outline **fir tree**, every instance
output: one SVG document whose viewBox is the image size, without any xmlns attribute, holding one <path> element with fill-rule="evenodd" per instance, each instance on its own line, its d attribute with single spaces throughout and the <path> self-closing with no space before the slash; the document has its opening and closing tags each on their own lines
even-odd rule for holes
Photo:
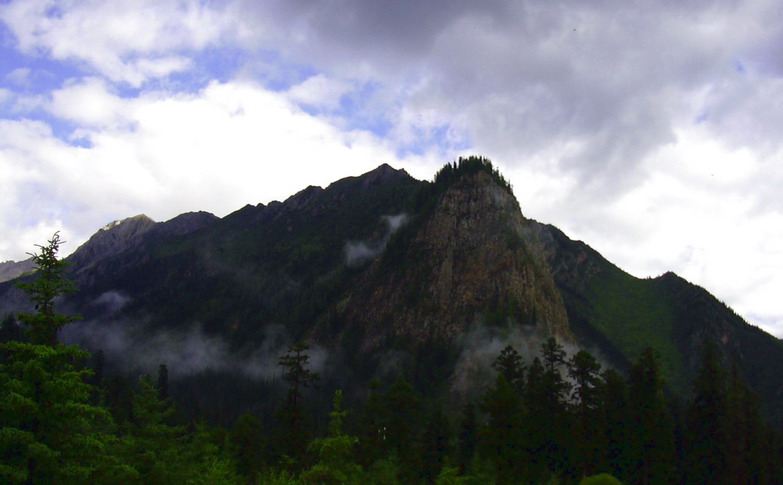
<svg viewBox="0 0 783 485">
<path fill-rule="evenodd" d="M 528 460 L 525 450 L 524 418 L 522 400 L 513 387 L 506 379 L 503 374 L 499 373 L 496 378 L 495 384 L 484 396 L 481 403 L 481 411 L 487 415 L 487 421 L 481 432 L 482 456 L 492 463 L 496 472 L 497 483 L 502 484 L 514 483 L 517 478 L 523 473 L 524 467 Z"/>
<path fill-rule="evenodd" d="M 367 467 L 383 457 L 387 452 L 389 448 L 386 436 L 386 416 L 384 396 L 380 391 L 381 384 L 376 378 L 369 383 L 370 392 L 359 419 L 359 434 L 358 457 L 360 465 Z"/>
<path fill-rule="evenodd" d="M 280 458 L 290 463 L 294 468 L 298 468 L 311 436 L 310 425 L 310 417 L 302 401 L 303 397 L 303 390 L 312 386 L 319 376 L 308 368 L 309 356 L 307 352 L 310 346 L 302 342 L 288 348 L 288 352 L 279 358 L 278 364 L 283 367 L 283 376 L 288 385 L 285 401 L 276 416 L 279 428 L 277 433 L 276 442 L 277 453 Z"/>
<path fill-rule="evenodd" d="M 238 418 L 229 436 L 234 448 L 238 470 L 240 474 L 250 479 L 255 478 L 261 470 L 265 460 L 265 451 L 267 444 L 266 438 L 261 421 L 254 415 L 247 413 L 243 413 Z"/>
<path fill-rule="evenodd" d="M 629 427 L 628 439 L 630 468 L 627 477 L 624 481 L 645 485 L 657 483 L 670 483 L 675 480 L 674 474 L 675 470 L 673 465 L 675 461 L 673 425 L 664 394 L 664 385 L 657 356 L 652 348 L 647 348 L 642 353 L 637 362 L 632 366 L 629 378 Z"/>
<path fill-rule="evenodd" d="M 593 356 L 584 350 L 579 350 L 568 362 L 568 374 L 574 383 L 571 395 L 573 409 L 575 417 L 573 439 L 576 450 L 576 460 L 582 476 L 587 476 L 595 474 L 603 460 L 602 456 L 606 448 L 606 442 L 600 414 L 602 403 L 601 399 L 602 381 L 600 375 L 600 365 Z"/>
<path fill-rule="evenodd" d="M 61 295 L 75 290 L 75 285 L 64 276 L 64 271 L 67 263 L 57 258 L 59 247 L 64 242 L 60 240 L 59 232 L 56 232 L 48 242 L 46 246 L 37 245 L 40 249 L 40 253 L 29 253 L 35 265 L 35 280 L 31 283 L 22 283 L 16 284 L 28 297 L 35 307 L 36 313 L 32 314 L 19 314 L 19 319 L 26 327 L 32 343 L 54 346 L 57 342 L 57 334 L 63 326 L 78 319 L 78 317 L 66 315 L 55 312 L 54 306 L 57 298 Z"/>
<path fill-rule="evenodd" d="M 727 376 L 721 365 L 719 350 L 713 342 L 705 341 L 702 348 L 701 365 L 696 378 L 693 383 L 693 397 L 687 409 L 686 442 L 687 453 L 686 468 L 686 479 L 692 483 L 732 483 L 725 469 L 728 457 L 727 449 L 728 441 L 728 427 Z"/>
<path fill-rule="evenodd" d="M 541 359 L 535 358 L 528 373 L 527 397 L 526 402 L 530 418 L 529 423 L 531 446 L 531 459 L 537 463 L 534 480 L 544 480 L 549 473 L 564 473 L 570 465 L 570 453 L 569 448 L 571 444 L 569 416 L 567 408 L 570 386 L 563 376 L 561 370 L 566 365 L 564 348 L 551 336 L 541 347 Z"/>
<path fill-rule="evenodd" d="M 302 473 L 302 481 L 307 484 L 329 485 L 356 484 L 361 483 L 362 473 L 361 467 L 353 461 L 353 450 L 358 440 L 356 437 L 348 435 L 343 431 L 343 425 L 347 412 L 342 409 L 342 392 L 338 389 L 334 395 L 332 412 L 330 413 L 329 432 L 328 437 L 315 439 L 309 446 L 310 450 L 317 454 L 319 460 L 309 469 Z"/>
<path fill-rule="evenodd" d="M 474 404 L 470 403 L 465 406 L 463 410 L 458 439 L 457 461 L 458 469 L 460 474 L 466 474 L 475 455 L 478 441 L 478 423 L 476 413 L 476 408 Z"/>
<path fill-rule="evenodd" d="M 603 380 L 604 384 L 601 391 L 603 408 L 602 424 L 603 426 L 606 446 L 605 451 L 605 467 L 613 476 L 625 477 L 630 467 L 627 448 L 629 428 L 628 393 L 626 381 L 615 369 L 609 369 L 603 373 Z"/>
<path fill-rule="evenodd" d="M 512 385 L 518 394 L 522 394 L 524 383 L 525 364 L 522 358 L 513 346 L 507 345 L 501 352 L 492 365 L 493 369 L 504 376 L 507 382 Z"/>
<path fill-rule="evenodd" d="M 774 454 L 774 447 L 766 446 L 765 428 L 760 409 L 759 399 L 750 389 L 734 366 L 728 377 L 728 383 L 726 391 L 726 418 L 727 426 L 726 458 L 725 471 L 728 481 L 732 483 L 778 483 L 780 478 L 772 476 L 766 468 L 766 464 L 780 462 L 779 457 Z"/>
<path fill-rule="evenodd" d="M 451 453 L 451 426 L 447 417 L 438 404 L 429 417 L 427 424 L 421 439 L 421 461 L 422 465 L 421 476 L 428 483 L 434 483 L 444 465 L 446 459 Z"/>
<path fill-rule="evenodd" d="M 0 345 L 0 428 L 0 479 L 6 483 L 69 483 L 86 482 L 103 477 L 122 481 L 124 468 L 106 454 L 106 449 L 111 439 L 107 432 L 113 427 L 111 417 L 106 410 L 92 404 L 93 389 L 88 382 L 91 372 L 83 366 L 90 353 L 72 346 L 64 346 L 56 341 L 57 330 L 76 318 L 54 312 L 54 302 L 61 293 L 71 290 L 73 286 L 63 275 L 63 263 L 56 257 L 61 242 L 56 232 L 47 246 L 40 246 L 42 254 L 32 254 L 37 268 L 34 282 L 19 285 L 36 307 L 37 313 L 20 315 L 20 319 L 27 325 L 31 343 L 12 341 Z"/>
<path fill-rule="evenodd" d="M 417 479 L 420 468 L 420 457 L 415 446 L 418 440 L 422 422 L 421 409 L 421 397 L 416 391 L 401 375 L 390 387 L 384 397 L 384 417 L 385 429 L 389 450 L 399 461 L 399 478 L 404 482 L 409 482 Z"/>
</svg>

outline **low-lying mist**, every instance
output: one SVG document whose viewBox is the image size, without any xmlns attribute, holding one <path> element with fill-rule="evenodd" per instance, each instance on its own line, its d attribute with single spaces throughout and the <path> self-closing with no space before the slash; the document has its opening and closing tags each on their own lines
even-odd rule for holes
<svg viewBox="0 0 783 485">
<path fill-rule="evenodd" d="M 345 244 L 345 261 L 348 266 L 357 266 L 378 256 L 385 248 L 391 236 L 407 222 L 409 218 L 406 213 L 395 215 L 384 215 L 381 219 L 386 224 L 387 229 L 383 236 L 378 240 L 374 241 L 350 241 Z"/>
<path fill-rule="evenodd" d="M 455 394 L 464 398 L 469 398 L 476 395 L 494 383 L 496 373 L 491 365 L 506 346 L 510 345 L 519 353 L 526 365 L 530 365 L 535 357 L 541 357 L 541 348 L 548 338 L 534 326 L 526 326 L 512 323 L 502 326 L 490 326 L 478 318 L 472 329 L 461 338 L 458 345 L 461 349 L 451 380 L 451 389 Z M 559 339 L 558 342 L 566 353 L 566 361 L 582 349 L 571 343 Z M 597 359 L 604 369 L 609 367 L 603 357 L 592 350 L 588 350 Z M 563 377 L 568 378 L 566 369 L 562 369 Z"/>
<path fill-rule="evenodd" d="M 60 340 L 67 344 L 78 344 L 94 352 L 103 351 L 108 370 L 128 374 L 155 373 L 160 364 L 166 364 L 171 379 L 211 371 L 235 373 L 257 380 L 277 380 L 282 375 L 278 360 L 293 342 L 283 325 L 270 323 L 264 327 L 260 344 L 252 350 L 239 352 L 232 348 L 224 338 L 206 333 L 200 324 L 195 323 L 184 329 L 152 329 L 146 320 L 132 320 L 116 316 L 118 311 L 131 299 L 117 292 L 105 292 L 92 303 L 103 306 L 106 310 L 103 317 L 68 325 L 60 332 Z M 324 370 L 328 354 L 322 347 L 314 346 L 308 351 L 310 369 L 319 373 Z"/>
</svg>

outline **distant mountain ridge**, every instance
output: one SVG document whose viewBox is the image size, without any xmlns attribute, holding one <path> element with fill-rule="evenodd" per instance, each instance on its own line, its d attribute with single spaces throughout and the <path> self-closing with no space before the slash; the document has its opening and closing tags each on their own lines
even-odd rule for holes
<svg viewBox="0 0 783 485">
<path fill-rule="evenodd" d="M 20 262 L 12 261 L 0 262 L 0 282 L 7 281 L 18 277 L 34 269 L 34 264 L 31 258 Z"/>
<path fill-rule="evenodd" d="M 529 354 L 543 337 L 556 336 L 562 343 L 594 351 L 607 363 L 624 370 L 650 344 L 658 351 L 670 389 L 680 392 L 694 376 L 700 345 L 707 338 L 715 341 L 765 402 L 768 414 L 779 415 L 783 402 L 783 343 L 749 324 L 704 290 L 671 273 L 652 279 L 638 279 L 622 271 L 584 243 L 572 240 L 556 228 L 524 217 L 509 185 L 486 159 L 472 157 L 444 167 L 432 183 L 418 180 L 385 164 L 361 176 L 339 180 L 325 188 L 308 187 L 282 202 L 246 206 L 222 218 L 200 211 L 157 223 L 142 214 L 101 229 L 71 256 L 70 273 L 80 290 L 62 301 L 64 310 L 81 314 L 85 319 L 63 332 L 67 339 L 129 359 L 155 336 L 197 335 L 237 361 L 255 361 L 284 350 L 284 344 L 306 338 L 328 355 L 323 373 L 344 382 L 353 379 L 358 387 L 372 377 L 390 378 L 400 371 L 437 392 L 450 392 L 456 382 L 481 387 L 481 376 L 466 377 L 470 369 L 488 367 L 491 352 L 478 351 L 510 342 Z M 11 281 L 0 283 L 0 313 L 19 311 L 20 294 Z M 181 359 L 167 356 L 174 375 Z"/>
</svg>

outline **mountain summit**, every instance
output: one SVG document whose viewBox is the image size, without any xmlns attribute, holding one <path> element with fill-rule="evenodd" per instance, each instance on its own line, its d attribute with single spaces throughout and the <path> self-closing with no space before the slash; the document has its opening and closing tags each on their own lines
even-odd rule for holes
<svg viewBox="0 0 783 485">
<path fill-rule="evenodd" d="M 334 339 L 343 333 L 362 334 L 361 352 L 365 353 L 381 346 L 391 338 L 406 338 L 417 345 L 432 340 L 448 343 L 463 336 L 477 325 L 520 326 L 535 328 L 540 337 L 556 336 L 563 341 L 573 342 L 564 305 L 548 270 L 539 242 L 532 235 L 509 186 L 502 181 L 486 159 L 467 159 L 441 170 L 432 186 L 420 195 L 415 215 L 392 240 L 386 251 L 373 261 L 334 312 L 334 318 L 343 322 L 320 329 L 320 338 Z"/>
<path fill-rule="evenodd" d="M 486 368 L 505 345 L 512 344 L 530 361 L 543 339 L 553 336 L 570 349 L 588 348 L 608 364 L 623 371 L 650 345 L 658 352 L 669 389 L 680 393 L 695 376 L 699 348 L 705 340 L 715 341 L 723 351 L 726 366 L 733 365 L 763 399 L 768 415 L 779 416 L 783 403 L 783 343 L 746 322 L 704 290 L 672 274 L 642 281 L 622 271 L 582 242 L 573 241 L 556 228 L 524 218 L 509 184 L 487 159 L 472 157 L 444 166 L 431 183 L 418 180 L 385 164 L 363 175 L 339 180 L 325 188 L 311 186 L 281 202 L 246 206 L 221 219 L 204 212 L 184 214 L 164 223 L 140 215 L 102 229 L 71 256 L 70 273 L 80 289 L 63 300 L 63 310 L 83 315 L 84 321 L 65 327 L 62 338 L 106 353 L 107 363 L 121 370 L 150 372 L 165 361 L 174 379 L 209 371 L 252 378 L 275 375 L 277 359 L 292 342 L 307 340 L 317 345 L 322 376 L 344 389 L 362 389 L 371 378 L 392 379 L 402 373 L 420 388 L 436 392 L 469 391 L 486 385 L 485 375 L 473 371 Z M 0 308 L 4 313 L 18 312 L 23 298 L 12 281 L 0 283 Z M 199 407 L 198 400 L 209 396 L 188 396 Z"/>
</svg>

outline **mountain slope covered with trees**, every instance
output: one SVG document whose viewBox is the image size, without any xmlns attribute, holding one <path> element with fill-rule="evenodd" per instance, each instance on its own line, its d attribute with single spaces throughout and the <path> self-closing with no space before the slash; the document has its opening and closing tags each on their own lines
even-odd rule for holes
<svg viewBox="0 0 783 485">
<path fill-rule="evenodd" d="M 570 240 L 560 230 L 523 217 L 509 184 L 486 159 L 471 157 L 445 166 L 431 182 L 422 182 L 388 166 L 320 188 L 311 187 L 282 202 L 244 208 L 221 219 L 205 213 L 186 214 L 161 224 L 140 216 L 105 227 L 61 265 L 57 234 L 36 256 L 37 272 L 0 284 L 3 391 L 0 475 L 12 483 L 80 483 L 86 480 L 109 483 L 466 483 L 574 483 L 605 472 L 627 483 L 778 483 L 781 445 L 777 427 L 783 384 L 783 349 L 777 339 L 748 324 L 704 290 L 672 274 L 641 281 L 621 271 L 583 243 Z"/>
</svg>

